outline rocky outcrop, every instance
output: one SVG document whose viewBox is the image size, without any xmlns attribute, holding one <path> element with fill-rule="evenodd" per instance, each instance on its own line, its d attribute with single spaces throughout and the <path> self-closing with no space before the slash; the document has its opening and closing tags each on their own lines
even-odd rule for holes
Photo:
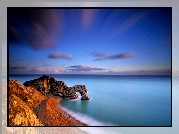
<svg viewBox="0 0 179 134">
<path fill-rule="evenodd" d="M 34 87 L 27 87 L 21 84 L 16 80 L 10 80 L 9 83 L 9 95 L 13 94 L 20 98 L 20 99 L 28 105 L 31 109 L 35 109 L 39 103 L 46 99 L 48 97 L 42 94 L 42 93 L 37 91 Z"/>
<path fill-rule="evenodd" d="M 74 118 L 66 112 L 61 109 L 59 105 L 59 103 L 61 99 L 58 97 L 48 97 L 44 95 L 33 87 L 27 87 L 23 85 L 22 85 L 16 80 L 9 80 L 9 85 L 8 89 L 9 93 L 9 109 L 8 107 L 9 114 L 8 118 L 9 118 L 8 126 L 87 126 L 87 124 L 85 124 Z"/>
<path fill-rule="evenodd" d="M 17 96 L 12 94 L 12 95 L 9 96 L 9 126 L 44 126 L 41 122 L 37 117 L 37 116 L 27 104 L 18 97 Z"/>
<path fill-rule="evenodd" d="M 10 80 L 9 83 L 9 126 L 44 126 L 41 122 L 37 117 L 36 113 L 34 111 L 37 106 L 39 103 L 40 102 L 46 99 L 47 97 L 42 94 L 35 89 L 34 88 L 26 87 L 25 86 L 20 84 L 17 80 Z"/>
<path fill-rule="evenodd" d="M 32 80 L 28 81 L 25 82 L 24 85 L 27 86 L 33 87 L 37 89 L 39 91 L 45 95 L 50 96 L 59 96 L 60 98 L 67 99 L 76 99 L 78 96 L 77 92 L 79 92 L 81 95 L 81 100 L 88 100 L 90 99 L 87 94 L 88 94 L 88 91 L 85 85 L 76 85 L 72 87 L 68 87 L 63 81 L 58 81 L 54 79 L 55 78 L 49 76 L 43 75 L 43 76 L 37 79 Z"/>
</svg>

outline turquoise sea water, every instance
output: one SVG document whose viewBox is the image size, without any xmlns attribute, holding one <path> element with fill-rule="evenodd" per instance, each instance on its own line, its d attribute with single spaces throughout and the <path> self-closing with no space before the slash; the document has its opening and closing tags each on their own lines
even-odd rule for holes
<svg viewBox="0 0 179 134">
<path fill-rule="evenodd" d="M 67 75 L 59 74 L 61 75 L 47 74 L 50 76 L 60 81 L 64 81 L 68 86 L 80 85 L 86 85 L 88 91 L 88 95 L 91 99 L 89 101 L 85 100 L 85 101 L 80 100 L 80 93 L 78 99 L 72 100 L 63 100 L 59 103 L 63 108 L 65 110 L 76 118 L 92 126 L 171 126 L 171 76 L 130 76 L 108 75 Z M 25 81 L 34 79 L 39 77 L 43 75 L 33 75 L 10 75 L 10 79 L 17 79 L 22 85 Z"/>
</svg>

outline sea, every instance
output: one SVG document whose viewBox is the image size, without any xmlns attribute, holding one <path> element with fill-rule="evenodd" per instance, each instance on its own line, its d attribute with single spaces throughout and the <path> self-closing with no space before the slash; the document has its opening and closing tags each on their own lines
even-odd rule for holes
<svg viewBox="0 0 179 134">
<path fill-rule="evenodd" d="M 72 74 L 45 74 L 52 77 L 59 81 L 63 81 L 70 87 L 76 85 L 86 85 L 90 99 L 91 100 L 80 100 L 81 96 L 79 93 L 77 99 L 64 99 L 60 102 L 59 106 L 64 110 L 77 119 L 91 126 L 107 126 L 138 127 L 147 126 L 151 127 L 158 126 L 164 126 L 164 127 L 172 125 L 172 89 L 171 75 L 106 75 Z M 9 80 L 18 80 L 22 84 L 26 81 L 32 80 L 38 78 L 42 76 L 42 74 L 9 74 Z"/>
</svg>

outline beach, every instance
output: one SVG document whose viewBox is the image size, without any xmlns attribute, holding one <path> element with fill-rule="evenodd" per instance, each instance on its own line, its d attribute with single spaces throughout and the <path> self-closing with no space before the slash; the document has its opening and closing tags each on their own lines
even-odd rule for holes
<svg viewBox="0 0 179 134">
<path fill-rule="evenodd" d="M 39 104 L 36 110 L 36 113 L 38 117 L 45 126 L 86 126 L 88 125 L 81 122 L 78 120 L 77 120 L 66 112 L 61 109 L 59 105 L 60 101 L 60 98 L 58 97 L 50 97 L 48 98 Z"/>
</svg>

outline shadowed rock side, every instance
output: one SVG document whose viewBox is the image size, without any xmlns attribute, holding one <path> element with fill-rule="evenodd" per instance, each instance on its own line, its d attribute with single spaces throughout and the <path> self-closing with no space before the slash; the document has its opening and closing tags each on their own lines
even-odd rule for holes
<svg viewBox="0 0 179 134">
<path fill-rule="evenodd" d="M 72 87 L 68 87 L 63 81 L 58 81 L 56 80 L 52 77 L 43 75 L 43 76 L 37 79 L 31 80 L 24 83 L 25 86 L 35 87 L 38 91 L 42 92 L 44 95 L 51 96 L 59 96 L 60 98 L 67 99 L 76 99 L 78 97 L 77 93 L 78 91 L 81 95 L 81 100 L 88 100 L 90 99 L 87 94 L 88 94 L 88 91 L 85 85 L 76 85 Z"/>
</svg>

